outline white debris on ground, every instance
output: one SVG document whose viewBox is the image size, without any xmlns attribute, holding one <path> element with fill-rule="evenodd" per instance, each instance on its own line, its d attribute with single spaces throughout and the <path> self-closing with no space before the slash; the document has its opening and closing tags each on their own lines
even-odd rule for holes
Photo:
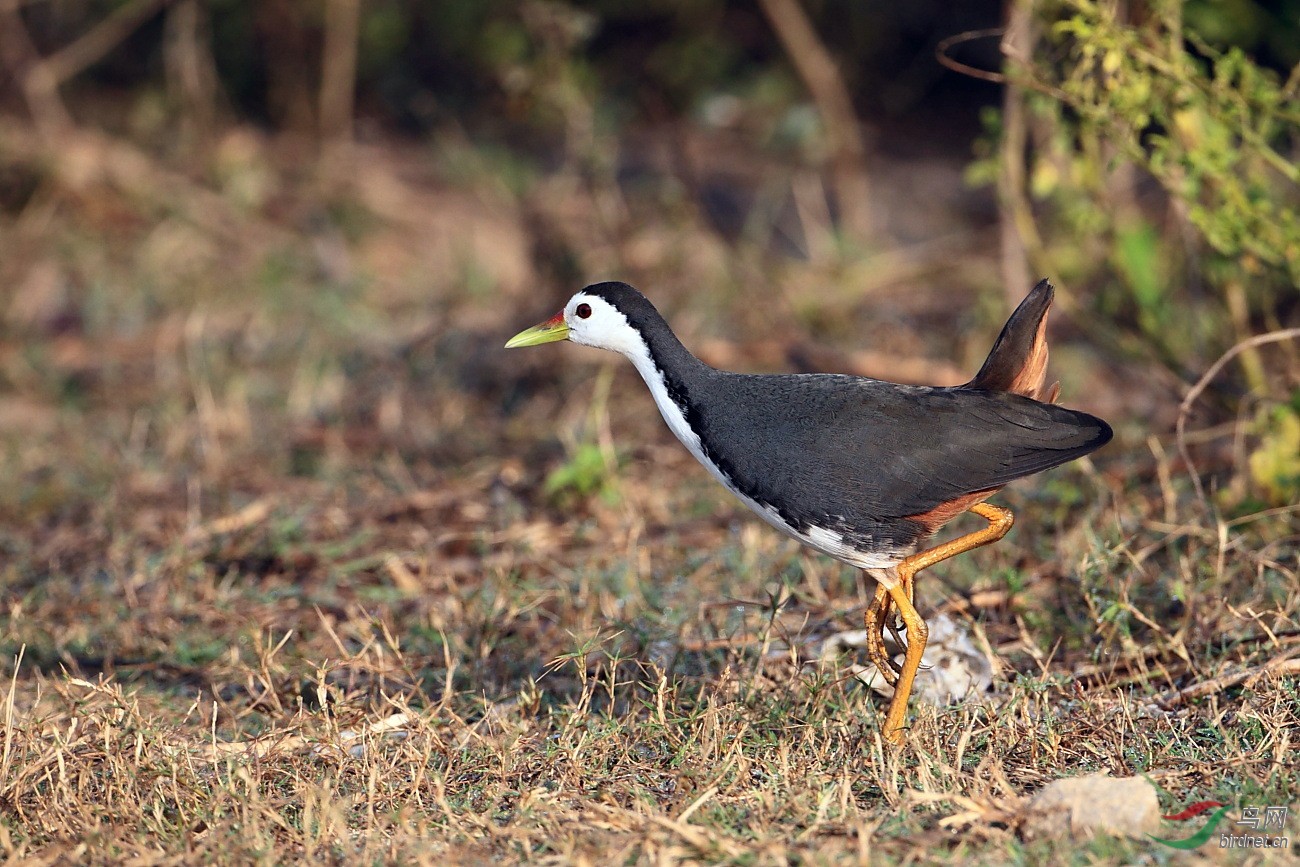
<svg viewBox="0 0 1300 867">
<path fill-rule="evenodd" d="M 369 724 L 362 730 L 344 730 L 339 733 L 339 746 L 346 746 L 349 755 L 359 758 L 364 754 L 364 738 L 381 736 L 393 740 L 404 740 L 411 734 L 403 729 L 411 722 L 411 714 L 399 713 Z"/>
<path fill-rule="evenodd" d="M 922 664 L 915 681 L 913 695 L 932 705 L 945 706 L 986 691 L 992 686 L 993 662 L 977 645 L 963 625 L 946 614 L 941 614 L 929 621 L 929 639 L 922 657 Z M 852 630 L 831 635 L 823 642 L 821 659 L 829 659 L 847 648 L 862 648 L 866 646 L 867 634 L 865 630 Z M 854 665 L 853 672 L 858 679 L 883 696 L 890 697 L 894 691 L 873 664 Z M 886 645 L 897 645 L 890 634 L 886 634 Z M 899 652 L 894 658 L 901 666 L 904 656 Z"/>
<path fill-rule="evenodd" d="M 366 740 L 380 737 L 396 740 L 402 740 L 409 736 L 409 732 L 403 729 L 413 720 L 410 714 L 398 713 L 381 720 L 368 723 L 361 730 L 347 729 L 338 732 L 338 741 L 318 743 L 311 748 L 313 756 L 319 757 L 333 750 L 341 750 L 354 759 L 364 757 Z"/>
</svg>

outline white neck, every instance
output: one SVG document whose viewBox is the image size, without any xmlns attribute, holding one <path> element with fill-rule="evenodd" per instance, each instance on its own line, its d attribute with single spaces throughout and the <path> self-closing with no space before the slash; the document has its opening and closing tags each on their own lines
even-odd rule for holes
<svg viewBox="0 0 1300 867">
<path fill-rule="evenodd" d="M 705 455 L 698 436 L 688 425 L 684 413 L 669 395 L 662 375 L 656 366 L 643 340 L 638 340 L 636 346 L 628 348 L 622 352 L 634 365 L 644 380 L 666 424 L 683 445 L 720 481 L 727 481 L 718 469 Z"/>
</svg>

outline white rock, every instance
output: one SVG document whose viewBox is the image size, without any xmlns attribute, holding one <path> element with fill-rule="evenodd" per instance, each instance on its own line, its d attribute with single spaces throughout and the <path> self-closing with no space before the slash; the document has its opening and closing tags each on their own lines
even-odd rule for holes
<svg viewBox="0 0 1300 867">
<path fill-rule="evenodd" d="M 941 614 L 929 621 L 929 638 L 913 688 L 913 696 L 934 706 L 947 706 L 986 691 L 992 686 L 993 664 L 977 646 L 962 624 L 945 614 Z M 821 655 L 825 659 L 847 647 L 861 648 L 866 645 L 867 635 L 864 630 L 853 630 L 830 636 L 824 643 Z M 859 666 L 855 673 L 860 680 L 881 695 L 892 696 L 894 690 L 871 664 Z M 892 634 L 886 633 L 885 639 L 888 644 L 894 645 Z M 901 665 L 905 656 L 898 654 L 894 660 Z"/>
<path fill-rule="evenodd" d="M 1042 789 L 1031 799 L 1024 812 L 1023 833 L 1026 839 L 1069 836 L 1080 838 L 1101 834 L 1140 837 L 1159 828 L 1160 810 L 1155 787 L 1146 779 L 1139 777 L 1113 778 L 1103 775 L 1088 776 L 1055 780 Z"/>
</svg>

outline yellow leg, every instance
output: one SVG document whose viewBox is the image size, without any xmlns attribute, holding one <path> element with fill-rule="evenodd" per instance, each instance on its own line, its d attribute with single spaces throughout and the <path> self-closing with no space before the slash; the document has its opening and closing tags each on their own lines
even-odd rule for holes
<svg viewBox="0 0 1300 867">
<path fill-rule="evenodd" d="M 889 616 L 890 598 L 886 593 L 884 609 L 885 616 L 885 625 L 895 640 L 898 646 L 905 649 L 907 643 L 899 632 L 895 618 Z M 903 574 L 899 576 L 900 584 L 907 596 L 908 600 L 915 608 L 915 583 L 912 579 L 913 575 Z"/>
<path fill-rule="evenodd" d="M 1014 523 L 1014 514 L 1009 510 L 986 503 L 977 503 L 969 511 L 986 519 L 989 526 L 909 557 L 896 567 L 898 583 L 887 590 L 889 598 L 897 609 L 907 630 L 906 654 L 884 725 L 884 737 L 892 743 L 901 745 L 907 705 L 928 637 L 928 628 L 912 603 L 913 582 L 917 573 L 954 556 L 997 541 L 1004 537 Z"/>
<path fill-rule="evenodd" d="M 903 726 L 912 687 L 928 637 L 928 628 L 908 598 L 900 584 L 888 590 L 907 628 L 908 636 L 904 663 L 895 685 L 895 690 L 884 724 L 884 737 L 892 743 L 900 745 L 903 741 Z"/>
<path fill-rule="evenodd" d="M 877 580 L 874 600 L 864 612 L 864 622 L 867 635 L 866 648 L 868 658 L 891 686 L 897 683 L 897 675 L 902 671 L 886 650 L 884 642 L 884 633 L 886 629 L 892 634 L 899 647 L 906 648 L 906 643 L 900 634 L 890 612 L 892 603 L 886 586 Z M 914 601 L 914 583 L 908 579 L 904 585 L 909 601 Z"/>
</svg>

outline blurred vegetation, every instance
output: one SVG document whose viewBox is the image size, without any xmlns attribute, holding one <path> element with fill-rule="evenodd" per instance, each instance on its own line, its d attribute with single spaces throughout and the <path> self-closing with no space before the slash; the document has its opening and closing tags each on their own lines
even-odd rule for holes
<svg viewBox="0 0 1300 867">
<path fill-rule="evenodd" d="M 1063 104 L 1076 112 L 1080 152 L 1130 159 L 1160 184 L 1170 201 L 1171 219 L 1163 233 L 1137 210 L 1095 195 L 1093 203 L 1109 210 L 1118 255 L 1110 257 L 1138 312 L 1137 321 L 1145 337 L 1173 359 L 1195 358 L 1198 344 L 1222 350 L 1227 341 L 1296 324 L 1300 299 L 1300 62 L 1284 78 L 1252 61 L 1239 46 L 1213 47 L 1196 28 L 1214 29 L 1202 10 L 1189 9 L 1185 23 L 1179 3 L 1161 2 L 1141 27 L 1125 26 L 1095 6 L 1075 3 L 1056 33 L 1072 46 L 1073 70 L 1062 78 Z M 1245 386 L 1260 400 L 1249 461 L 1254 488 L 1248 493 L 1225 489 L 1223 503 L 1232 511 L 1250 511 L 1261 505 L 1283 506 L 1300 500 L 1300 474 L 1297 470 L 1300 383 L 1272 373 L 1258 355 L 1248 354 L 1240 369 Z M 1292 363 L 1297 358 L 1294 342 L 1288 346 Z"/>
<path fill-rule="evenodd" d="M 1284 328 L 1300 317 L 1300 0 L 1271 3 L 1158 0 L 1134 4 L 1057 0 L 1015 4 L 1030 41 L 1010 47 L 1010 96 L 1028 109 L 1024 118 L 978 78 L 946 73 L 933 54 L 942 38 L 1001 23 L 1001 3 L 866 4 L 820 0 L 790 4 L 700 0 L 644 4 L 624 0 L 476 2 L 173 0 L 71 0 L 59 3 L 7 2 L 0 6 L 0 110 L 35 121 L 51 144 L 74 125 L 122 135 L 168 163 L 204 176 L 238 212 L 272 217 L 283 206 L 284 178 L 314 165 L 310 160 L 272 171 L 259 148 L 222 131 L 247 126 L 333 154 L 339 141 L 432 141 L 440 176 L 469 188 L 491 182 L 515 198 L 533 225 L 542 279 L 565 285 L 586 276 L 571 241 L 550 237 L 536 200 L 557 194 L 543 179 L 559 172 L 590 188 L 602 229 L 624 242 L 636 219 L 620 196 L 645 170 L 636 142 L 680 125 L 732 132 L 758 153 L 833 176 L 873 174 L 873 162 L 834 111 L 835 86 L 851 96 L 850 112 L 880 132 L 878 150 L 936 148 L 960 160 L 983 109 L 986 130 L 967 177 L 999 186 L 1002 222 L 1018 226 L 1019 248 L 1002 251 L 1007 295 L 1021 293 L 1026 276 L 1052 274 L 1105 329 L 1117 356 L 1161 365 L 1169 383 L 1188 383 L 1226 348 L 1251 335 Z M 752 242 L 773 231 L 781 206 L 767 189 L 712 188 L 687 172 L 657 192 L 663 214 L 703 206 L 736 244 L 725 279 L 738 286 L 766 267 Z M 1296 377 L 1270 375 L 1281 360 L 1296 365 L 1294 343 L 1246 353 L 1215 391 L 1218 417 L 1235 411 L 1238 396 L 1261 402 L 1252 447 L 1270 453 L 1295 401 Z M 852 284 L 891 238 L 871 233 L 851 198 L 873 188 L 834 181 L 826 208 L 831 244 L 807 235 L 785 251 L 818 259 L 829 249 L 839 265 L 819 269 L 819 280 Z M 309 218 L 353 239 L 378 223 L 348 196 L 346 164 L 323 158 L 316 180 L 345 190 Z M 15 214 L 40 190 L 42 169 L 15 160 L 0 170 L 0 206 Z M 1287 501 L 1298 494 L 1287 475 L 1258 469 L 1252 493 L 1230 493 L 1227 505 Z M 1001 64 L 994 38 L 973 38 L 947 50 L 968 67 L 994 69 Z M 818 43 L 800 50 L 781 26 L 775 8 L 805 15 Z M 469 256 L 455 278 L 473 295 L 490 295 L 494 280 Z M 808 49 L 835 61 L 831 92 L 820 94 Z M 836 317 L 805 309 L 799 315 L 813 327 L 831 329 Z"/>
<path fill-rule="evenodd" d="M 361 114 L 412 132 L 428 132 L 450 124 L 488 132 L 562 132 L 565 122 L 554 106 L 533 100 L 539 80 L 569 76 L 614 124 L 688 114 L 719 93 L 797 99 L 784 54 L 755 4 L 722 0 L 647 3 L 607 0 L 568 3 L 559 0 L 415 2 L 375 0 L 359 5 L 356 86 Z M 218 98 L 236 117 L 254 119 L 280 128 L 309 125 L 315 111 L 329 3 L 294 3 L 289 0 L 214 0 L 200 5 L 203 46 L 217 70 Z M 977 2 L 953 8 L 936 0 L 906 6 L 832 2 L 811 3 L 807 9 L 835 55 L 853 59 L 841 69 L 863 112 L 877 116 L 914 107 L 936 89 L 943 72 L 931 63 L 933 44 L 945 33 L 997 22 L 999 3 Z M 174 35 L 167 20 L 183 2 L 147 4 L 171 9 L 147 21 L 82 79 L 87 88 L 118 88 L 140 99 L 165 87 L 167 41 Z M 45 55 L 73 41 L 116 12 L 141 4 L 136 0 L 70 0 L 58 3 L 19 3 L 22 15 L 35 46 Z"/>
<path fill-rule="evenodd" d="M 1134 354 L 1158 360 L 1188 381 L 1237 340 L 1297 323 L 1300 302 L 1300 42 L 1276 40 L 1269 27 L 1293 31 L 1300 18 L 1300 4 L 1281 4 L 1276 17 L 1254 4 L 1190 4 L 1161 0 L 1136 7 L 1067 0 L 1040 5 L 1041 27 L 1027 62 L 1012 63 L 1013 79 L 1026 90 L 1032 129 L 1026 197 L 1032 199 L 1038 215 L 1026 253 L 1043 273 L 1059 274 L 1069 284 L 1094 286 L 1096 308 L 1130 336 Z M 1292 461 L 1276 459 L 1287 450 L 1284 431 L 1292 429 L 1300 384 L 1252 351 L 1244 353 L 1235 391 L 1261 401 L 1252 456 L 1255 490 L 1223 492 L 1229 509 L 1292 503 L 1300 496 Z M 1003 169 L 992 147 L 971 169 L 972 178 L 991 180 Z M 1298 355 L 1294 343 L 1282 350 L 1293 371 Z M 1251 58 L 1245 47 L 1257 49 L 1279 68 Z"/>
<path fill-rule="evenodd" d="M 1300 279 L 1300 171 L 1293 158 L 1300 139 L 1300 65 L 1285 82 L 1235 47 L 1216 49 L 1183 23 L 1180 3 L 1159 2 L 1144 21 L 1125 23 L 1113 10 L 1093 3 L 1069 2 L 1044 36 L 1057 58 L 1057 65 L 1031 66 L 1028 85 L 1040 91 L 1033 103 L 1046 133 L 1031 174 L 1034 197 L 1054 204 L 1054 215 L 1064 222 L 1071 249 L 1057 252 L 1067 274 L 1088 280 L 1100 266 L 1123 286 L 1137 326 L 1169 356 L 1186 359 L 1218 324 L 1231 320 L 1229 294 L 1245 292 L 1262 325 L 1277 327 L 1277 302 L 1290 297 Z M 1216 291 L 1209 316 L 1198 303 L 1187 308 L 1178 287 L 1202 281 Z M 1167 201 L 1147 196 L 1125 169 L 1136 166 L 1163 188 Z M 1177 328 L 1169 328 L 1174 303 L 1191 316 Z M 1186 227 L 1195 231 L 1195 239 L 1177 233 Z"/>
<path fill-rule="evenodd" d="M 1207 796 L 1240 805 L 1294 802 L 1299 619 L 1295 516 L 1300 484 L 1300 361 L 1296 247 L 1300 0 L 945 2 L 524 0 L 0 0 L 0 656 L 21 658 L 0 694 L 0 852 L 11 858 L 119 861 L 124 851 L 197 862 L 409 860 L 412 849 L 439 863 L 525 860 L 730 863 L 1046 863 L 1056 850 L 1019 837 L 1028 794 L 1051 778 L 1083 772 L 1148 775 L 1170 791 L 1169 812 Z M 1114 422 L 1117 441 L 1094 457 L 998 494 L 1021 518 L 1009 542 L 948 563 L 917 589 L 926 608 L 954 617 L 1002 667 L 994 693 L 946 710 L 918 706 L 912 751 L 888 752 L 876 739 L 875 702 L 832 641 L 858 627 L 868 596 L 858 577 L 750 520 L 671 438 L 627 364 L 576 346 L 507 354 L 500 345 L 589 278 L 628 278 L 649 289 L 682 336 L 711 363 L 742 370 L 841 370 L 909 382 L 962 382 L 1014 302 L 1043 274 L 1060 286 L 1051 346 L 1065 401 Z M 1109 865 L 1162 857 L 1145 842 L 1100 838 L 1078 847 L 1076 860 Z M 845 218 L 851 205 L 872 204 L 874 221 Z M 1174 432 L 1191 393 L 1187 444 Z"/>
</svg>

